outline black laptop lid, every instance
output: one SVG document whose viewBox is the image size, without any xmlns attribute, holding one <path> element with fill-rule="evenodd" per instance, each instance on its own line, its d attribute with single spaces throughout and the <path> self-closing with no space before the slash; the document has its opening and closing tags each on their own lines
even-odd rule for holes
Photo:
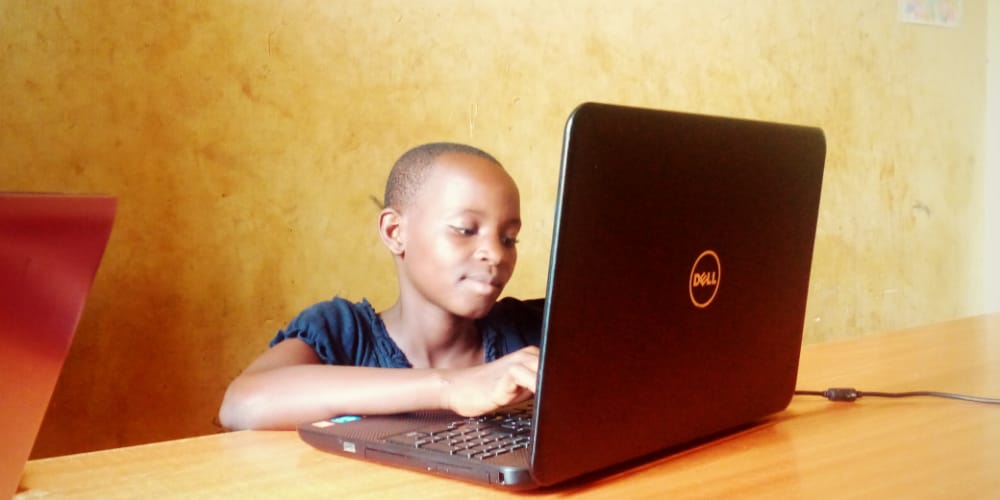
<svg viewBox="0 0 1000 500">
<path fill-rule="evenodd" d="M 825 156 L 825 139 L 820 129 L 591 103 L 579 106 L 567 121 L 549 276 L 531 472 L 541 484 L 549 484 L 745 425 L 786 407 L 794 391 Z"/>
</svg>

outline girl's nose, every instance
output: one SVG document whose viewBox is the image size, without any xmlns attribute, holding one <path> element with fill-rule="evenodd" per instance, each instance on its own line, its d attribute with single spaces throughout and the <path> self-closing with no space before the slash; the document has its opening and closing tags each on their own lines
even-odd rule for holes
<svg viewBox="0 0 1000 500">
<path fill-rule="evenodd" d="M 504 255 L 504 247 L 498 238 L 484 235 L 477 250 L 477 258 L 488 262 L 493 265 L 498 264 Z"/>
</svg>

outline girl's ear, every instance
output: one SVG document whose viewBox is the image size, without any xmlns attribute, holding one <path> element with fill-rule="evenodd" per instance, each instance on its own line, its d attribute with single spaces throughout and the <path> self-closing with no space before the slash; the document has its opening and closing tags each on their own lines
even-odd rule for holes
<svg viewBox="0 0 1000 500">
<path fill-rule="evenodd" d="M 394 209 L 390 208 L 384 208 L 379 215 L 379 234 L 384 244 L 390 251 L 394 255 L 400 256 L 403 255 L 405 246 L 402 234 L 402 215 Z"/>
</svg>

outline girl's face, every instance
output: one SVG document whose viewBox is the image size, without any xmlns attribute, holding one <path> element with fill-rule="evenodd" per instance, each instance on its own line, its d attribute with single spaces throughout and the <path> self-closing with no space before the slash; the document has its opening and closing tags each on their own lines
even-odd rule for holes
<svg viewBox="0 0 1000 500">
<path fill-rule="evenodd" d="M 513 180 L 500 166 L 474 155 L 451 153 L 439 157 L 414 200 L 402 215 L 401 235 L 404 239 L 401 270 L 410 286 L 425 299 L 452 314 L 467 318 L 480 318 L 489 311 L 512 275 L 517 258 L 516 239 L 521 226 L 518 190 Z"/>
</svg>

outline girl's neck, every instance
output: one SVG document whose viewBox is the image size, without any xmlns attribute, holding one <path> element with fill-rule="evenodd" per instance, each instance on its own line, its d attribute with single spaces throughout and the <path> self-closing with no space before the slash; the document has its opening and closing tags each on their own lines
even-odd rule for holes
<svg viewBox="0 0 1000 500">
<path fill-rule="evenodd" d="M 482 340 L 474 320 L 454 315 L 432 304 L 420 304 L 404 303 L 401 299 L 395 304 L 379 314 L 390 336 L 404 353 L 414 368 L 454 368 L 478 365 L 484 362 Z"/>
</svg>

